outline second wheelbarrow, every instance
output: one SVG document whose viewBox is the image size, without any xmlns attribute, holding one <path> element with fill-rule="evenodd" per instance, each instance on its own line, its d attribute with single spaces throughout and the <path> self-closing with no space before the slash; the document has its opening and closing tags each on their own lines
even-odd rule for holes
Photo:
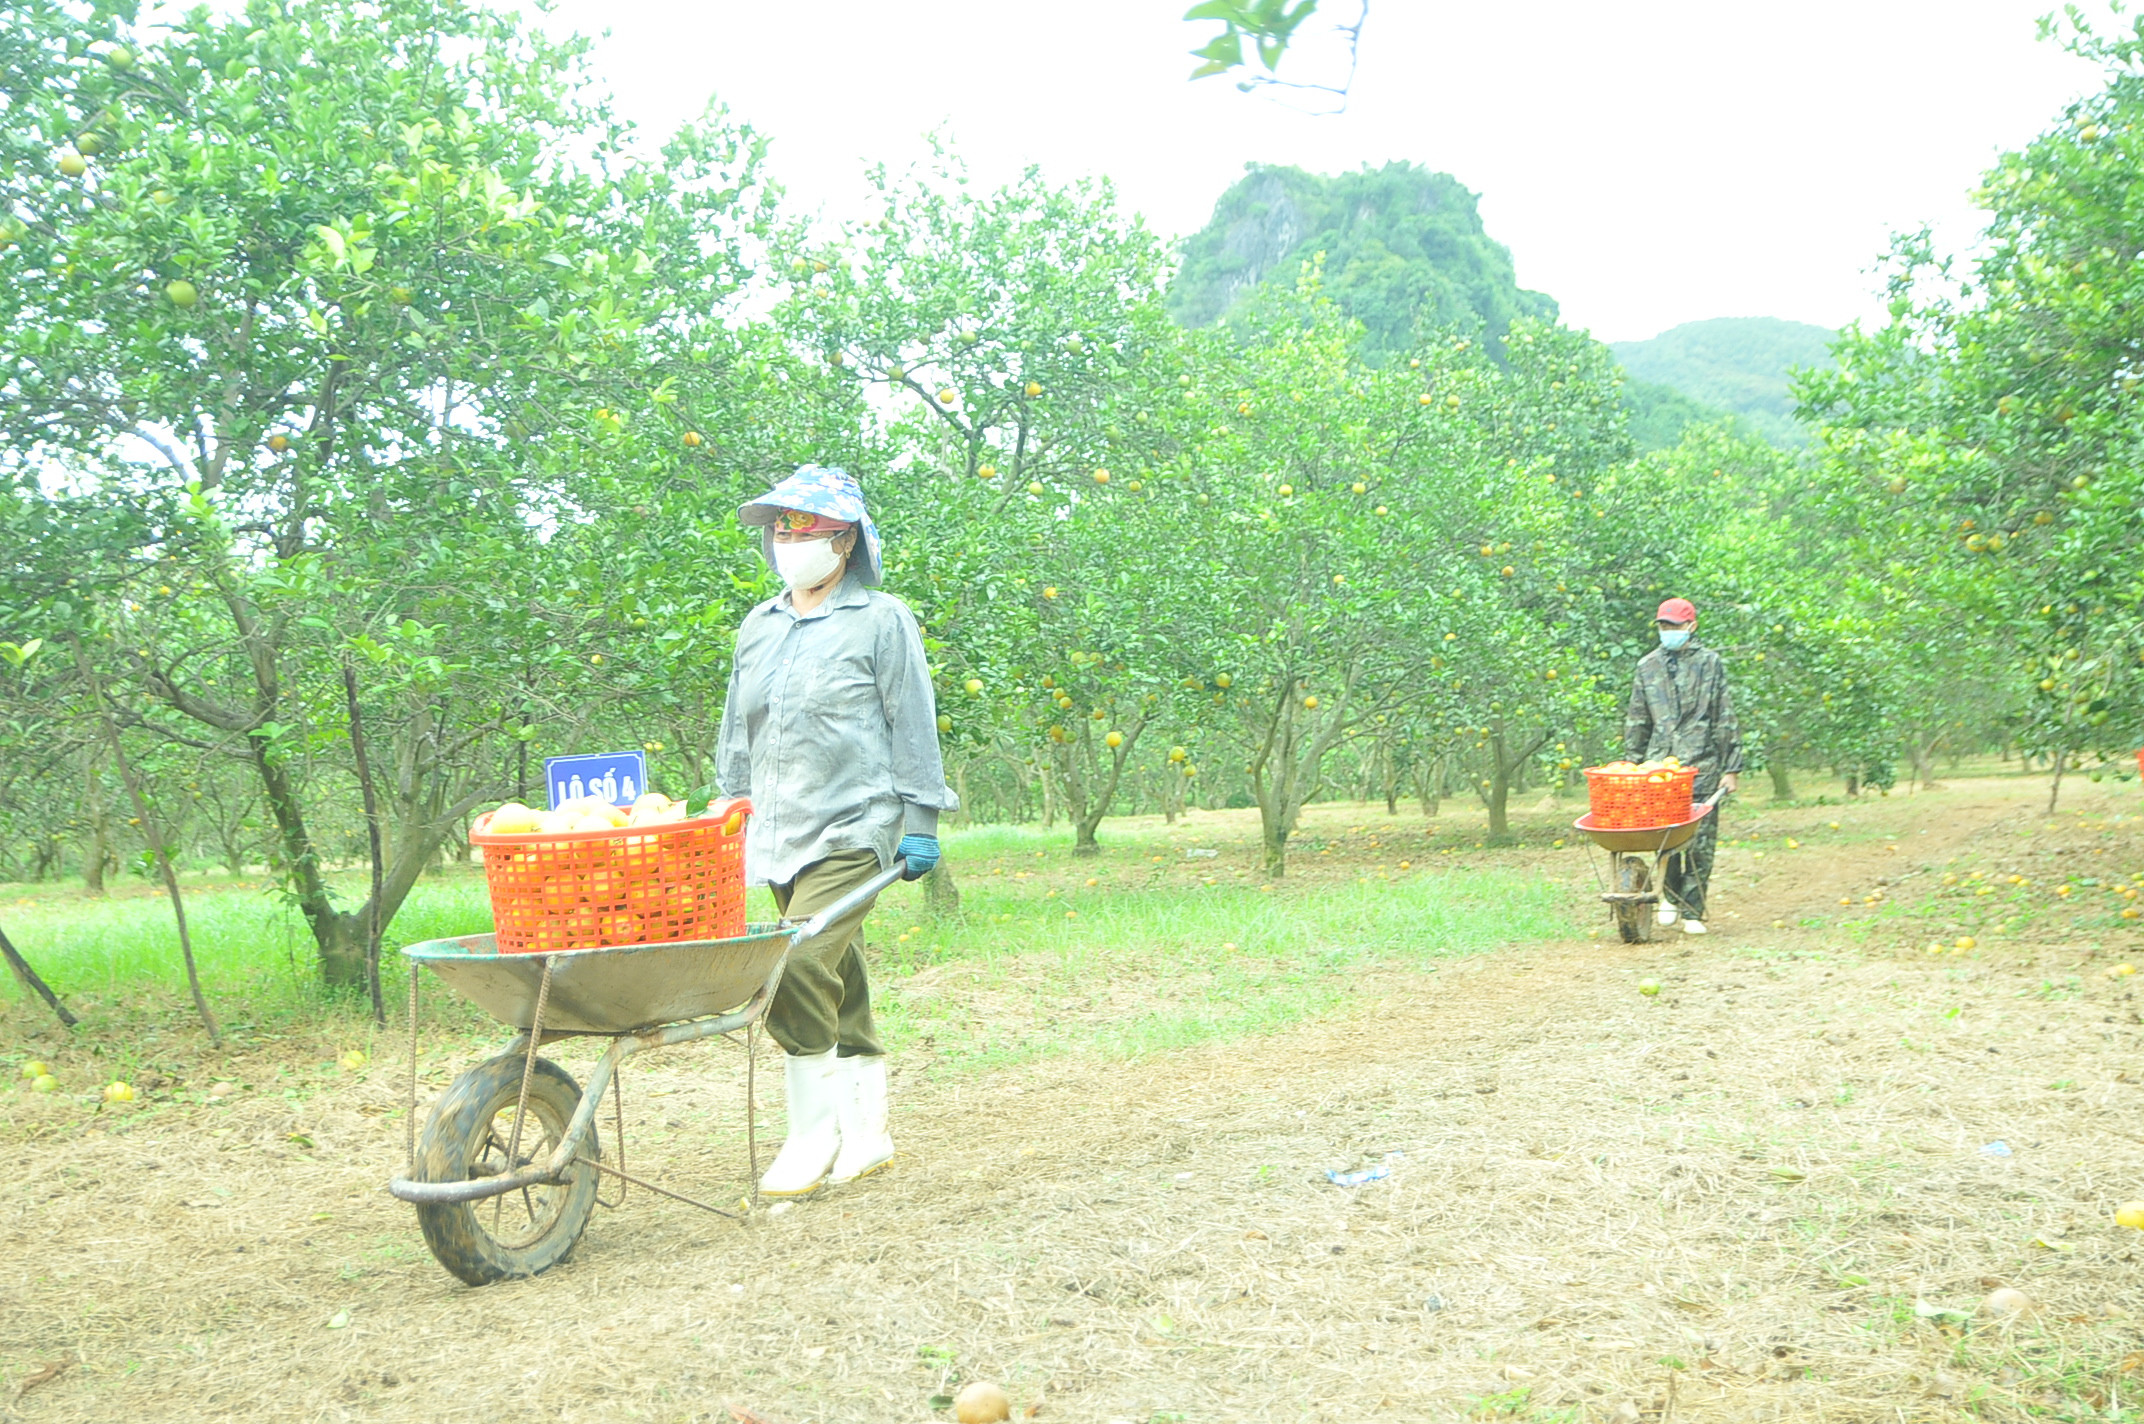
<svg viewBox="0 0 2144 1424">
<path fill-rule="evenodd" d="M 1653 936 L 1668 858 L 1688 842 L 1717 804 L 1716 797 L 1693 807 L 1689 818 L 1669 825 L 1634 828 L 1607 828 L 1599 826 L 1590 812 L 1573 823 L 1575 828 L 1587 835 L 1610 856 L 1609 888 L 1600 897 L 1609 905 L 1622 940 L 1627 943 L 1648 942 Z"/>
</svg>

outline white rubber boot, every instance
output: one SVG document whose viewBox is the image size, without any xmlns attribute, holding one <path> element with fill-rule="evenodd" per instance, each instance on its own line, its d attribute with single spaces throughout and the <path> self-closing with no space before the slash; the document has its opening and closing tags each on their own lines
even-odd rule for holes
<svg viewBox="0 0 2144 1424">
<path fill-rule="evenodd" d="M 1671 926 L 1678 922 L 1678 913 L 1671 905 L 1663 901 L 1656 914 L 1656 921 L 1661 926 Z"/>
<path fill-rule="evenodd" d="M 841 1096 L 835 1049 L 818 1055 L 788 1055 L 785 1060 L 788 1130 L 782 1149 L 760 1180 L 759 1191 L 768 1196 L 796 1196 L 812 1191 L 825 1179 L 841 1147 L 838 1101 Z"/>
<path fill-rule="evenodd" d="M 1707 927 L 1701 920 L 1686 918 L 1682 922 L 1683 931 L 1690 935 L 1701 935 L 1709 932 Z"/>
<path fill-rule="evenodd" d="M 886 1164 L 896 1153 L 890 1135 L 885 1057 L 879 1055 L 855 1055 L 838 1059 L 837 1071 L 840 1150 L 827 1179 L 831 1185 L 854 1181 Z"/>
</svg>

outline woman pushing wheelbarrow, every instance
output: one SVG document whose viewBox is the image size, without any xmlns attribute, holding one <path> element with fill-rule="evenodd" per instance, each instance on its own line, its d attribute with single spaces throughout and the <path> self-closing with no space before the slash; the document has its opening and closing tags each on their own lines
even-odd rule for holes
<svg viewBox="0 0 2144 1424">
<path fill-rule="evenodd" d="M 959 805 L 945 781 L 937 737 L 934 693 L 916 619 L 904 603 L 881 590 L 880 542 L 856 481 L 839 468 L 807 466 L 738 510 L 741 523 L 762 528 L 762 550 L 786 586 L 783 593 L 753 608 L 740 624 L 718 746 L 717 779 L 725 795 L 752 799 L 746 846 L 747 879 L 769 885 L 785 920 L 805 920 L 902 859 L 905 879 L 920 879 L 938 860 L 937 817 Z M 871 903 L 865 900 L 792 954 L 767 1012 L 766 1026 L 786 1053 L 787 1138 L 758 1185 L 765 1195 L 792 1196 L 854 1180 L 892 1159 L 884 1052 L 874 1025 L 859 929 Z"/>
<path fill-rule="evenodd" d="M 568 1259 L 597 1204 L 622 1205 L 628 1183 L 722 1215 L 735 1215 L 629 1173 L 620 1069 L 625 1060 L 656 1049 L 733 1035 L 764 1022 L 787 1052 L 788 1141 L 759 1184 L 764 1193 L 791 1196 L 861 1176 L 892 1159 L 883 1050 L 875 1034 L 858 930 L 876 896 L 897 878 L 917 879 L 937 863 L 936 816 L 958 804 L 942 778 L 932 689 L 917 626 L 906 606 L 879 591 L 879 544 L 856 483 L 841 471 L 809 466 L 739 512 L 743 523 L 764 528 L 763 551 L 787 590 L 750 611 L 740 628 L 718 752 L 717 780 L 730 799 L 620 808 L 583 799 L 540 813 L 512 802 L 478 819 L 470 838 L 483 848 L 497 931 L 405 946 L 411 967 L 408 1166 L 389 1181 L 390 1194 L 415 1206 L 428 1245 L 442 1265 L 472 1286 L 536 1275 Z M 417 1131 L 419 987 L 423 968 L 519 1034 L 503 1050 L 456 1077 Z M 609 1040 L 583 1085 L 540 1050 L 573 1038 Z M 745 880 L 769 884 L 785 917 L 778 925 L 745 921 Z M 619 1183 L 615 1201 L 597 1196 L 599 1176 Z M 607 1137 L 595 1120 L 606 1095 L 612 1107 Z"/>
</svg>

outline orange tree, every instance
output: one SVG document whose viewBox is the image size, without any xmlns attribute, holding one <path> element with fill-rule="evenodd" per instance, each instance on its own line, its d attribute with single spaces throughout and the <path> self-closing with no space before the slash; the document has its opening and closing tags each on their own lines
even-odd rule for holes
<svg viewBox="0 0 2144 1424">
<path fill-rule="evenodd" d="M 1536 322 L 1520 322 L 1507 334 L 1505 361 L 1492 360 L 1467 336 L 1433 342 L 1388 378 L 1378 400 L 1390 413 L 1395 472 L 1424 501 L 1418 529 L 1438 560 L 1421 571 L 1433 581 L 1425 661 L 1417 674 L 1433 695 L 1435 721 L 1487 809 L 1492 836 L 1507 836 L 1509 794 L 1530 779 L 1555 780 L 1576 764 L 1575 743 L 1601 736 L 1614 715 L 1615 668 L 1600 655 L 1615 642 L 1627 600 L 1623 571 L 1647 569 L 1645 553 L 1619 544 L 1599 515 L 1630 452 L 1607 350 L 1582 334 Z"/>
<path fill-rule="evenodd" d="M 949 164 L 930 174 L 899 181 L 877 172 L 881 212 L 823 244 L 798 244 L 788 262 L 792 290 L 778 318 L 790 337 L 864 395 L 894 456 L 895 469 L 868 479 L 868 493 L 887 531 L 887 580 L 919 613 L 936 670 L 951 775 L 964 786 L 971 762 L 999 759 L 1036 767 L 1065 799 L 1079 851 L 1089 852 L 1168 685 L 1156 668 L 1160 632 L 1139 616 L 1149 549 L 1113 523 L 1109 463 L 1147 404 L 1139 393 L 1176 337 L 1160 304 L 1165 255 L 1154 236 L 1118 210 L 1105 184 L 1052 188 L 1033 171 L 999 191 L 974 195 Z"/>
<path fill-rule="evenodd" d="M 2144 279 L 2135 261 L 2144 225 L 2144 30 L 2112 38 L 2074 30 L 2068 47 L 2106 66 L 2104 89 L 2070 107 L 2046 133 L 1995 164 L 1978 193 L 1988 224 L 1973 253 L 1954 259 L 1939 254 L 1924 234 L 1894 251 L 1890 324 L 1842 340 L 1837 370 L 1806 377 L 1800 390 L 1807 412 L 1822 420 L 1823 476 L 1846 497 L 1889 507 L 1874 557 L 1918 567 L 1984 632 L 1983 664 L 2013 667 L 2025 748 L 2054 757 L 2056 795 L 2065 765 L 2125 757 L 2144 735 L 2144 568 L 2135 557 L 2144 489 L 2144 358 L 2133 314 L 2144 307 Z"/>
<path fill-rule="evenodd" d="M 932 477 L 976 481 L 1002 506 L 1021 498 L 1035 481 L 1062 483 L 1092 467 L 1123 375 L 1170 334 L 1158 298 L 1165 271 L 1162 245 L 1136 218 L 1120 213 L 1106 183 L 1053 188 L 1034 169 L 1004 189 L 977 196 L 950 162 L 934 173 L 898 181 L 880 169 L 872 175 L 881 200 L 877 218 L 847 226 L 828 244 L 796 243 L 787 264 L 792 289 L 778 320 L 787 333 L 862 387 L 888 427 Z"/>
<path fill-rule="evenodd" d="M 1600 527 L 1604 554 L 1618 547 L 1632 556 L 1632 567 L 1605 573 L 1627 613 L 1612 646 L 1615 691 L 1627 691 L 1630 665 L 1651 645 L 1650 614 L 1662 596 L 1687 596 L 1700 607 L 1700 637 L 1726 657 L 1749 770 L 1769 769 L 1776 798 L 1791 797 L 1791 763 L 1833 766 L 1855 787 L 1888 788 L 1902 755 L 1924 776 L 1936 746 L 1983 738 L 1999 716 L 1974 680 L 1957 675 L 1976 661 L 1975 631 L 1956 615 L 1943 572 L 1881 556 L 1893 514 L 1883 503 L 1811 478 L 1797 457 L 1723 427 L 1692 427 L 1678 446 L 1646 457 L 1603 483 Z"/>
<path fill-rule="evenodd" d="M 80 636 L 137 735 L 225 750 L 257 783 L 274 825 L 278 862 L 331 982 L 356 980 L 368 907 L 344 908 L 328 890 L 315 825 L 350 818 L 339 670 L 347 659 L 362 671 L 392 830 L 381 920 L 480 798 L 496 792 L 548 698 L 571 699 L 577 679 L 608 665 L 617 639 L 658 631 L 615 572 L 634 504 L 670 504 L 690 475 L 681 411 L 716 427 L 715 392 L 732 391 L 741 427 L 765 429 L 763 392 L 799 390 L 770 354 L 722 332 L 722 317 L 745 274 L 741 248 L 767 225 L 754 141 L 718 122 L 686 131 L 655 159 L 585 91 L 577 53 L 484 9 L 407 0 L 372 6 L 313 0 L 193 16 L 152 43 L 135 40 L 127 6 L 39 14 L 43 28 L 7 62 L 41 81 L 10 93 L 9 130 L 38 133 L 48 160 L 4 175 L 9 237 L 0 257 L 0 445 L 21 465 L 70 468 L 66 492 L 116 532 L 72 573 L 30 565 L 7 591 L 8 636 Z M 11 489 L 32 510 L 54 486 L 18 479 Z M 720 630 L 705 629 L 699 665 L 715 666 Z M 688 570 L 681 563 L 663 585 L 682 602 Z"/>
<path fill-rule="evenodd" d="M 1173 683 L 1199 717 L 1186 734 L 1238 776 L 1259 808 L 1265 870 L 1280 876 L 1302 808 L 1324 790 L 1336 750 L 1415 700 L 1429 583 L 1424 568 L 1442 557 L 1420 535 L 1434 513 L 1436 491 L 1395 476 L 1392 428 L 1380 415 L 1395 377 L 1363 368 L 1353 357 L 1359 332 L 1318 295 L 1313 273 L 1299 291 L 1265 296 L 1237 330 L 1186 333 L 1175 380 L 1151 383 L 1153 403 L 1126 443 L 1127 479 L 1114 499 L 1128 511 L 1126 533 L 1161 552 L 1137 584 L 1147 622 L 1166 631 Z"/>
<path fill-rule="evenodd" d="M 1770 767 L 1777 797 L 1789 796 L 1790 759 L 1841 761 L 1881 781 L 1892 758 L 1885 701 L 1868 695 L 1881 669 L 1863 654 L 1870 591 L 1849 596 L 1848 578 L 1858 566 L 1850 519 L 1843 528 L 1830 502 L 1804 491 L 1805 480 L 1793 456 L 1721 426 L 1690 428 L 1677 447 L 1649 455 L 1601 484 L 1598 526 L 1603 548 L 1625 553 L 1625 565 L 1604 564 L 1601 579 L 1624 616 L 1602 643 L 1608 682 L 1619 695 L 1627 694 L 1635 661 L 1653 646 L 1652 612 L 1668 596 L 1689 597 L 1700 609 L 1699 638 L 1726 657 L 1749 770 Z M 1605 748 L 1621 751 L 1619 714 Z"/>
</svg>

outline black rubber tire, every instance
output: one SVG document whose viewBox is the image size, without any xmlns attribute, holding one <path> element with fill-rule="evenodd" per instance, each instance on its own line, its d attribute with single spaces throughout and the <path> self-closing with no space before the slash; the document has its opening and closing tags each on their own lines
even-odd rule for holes
<svg viewBox="0 0 2144 1424">
<path fill-rule="evenodd" d="M 576 1165 L 562 1183 L 508 1193 L 503 1203 L 493 1200 L 416 1206 L 426 1243 L 442 1267 L 473 1287 L 536 1275 L 568 1258 L 583 1233 L 595 1205 L 599 1175 L 592 1166 Z M 495 1168 L 503 1171 L 510 1124 L 491 1137 L 498 1115 L 512 1110 L 519 1096 L 524 1060 L 520 1053 L 493 1058 L 468 1070 L 452 1084 L 429 1118 L 418 1140 L 414 1178 L 424 1182 L 469 1181 L 471 1164 L 491 1149 Z M 529 1128 L 542 1128 L 532 1143 L 526 1128 L 518 1155 L 524 1164 L 552 1152 L 582 1099 L 577 1083 L 557 1064 L 539 1057 L 534 1064 L 528 1092 Z M 601 1152 L 592 1126 L 579 1160 L 595 1161 Z M 493 1234 L 495 1220 L 503 1226 L 526 1223 L 522 1232 Z"/>
<path fill-rule="evenodd" d="M 1632 901 L 1614 901 L 1614 915 L 1621 938 L 1625 943 L 1644 943 L 1652 941 L 1655 926 L 1656 902 Z M 1625 853 L 1616 858 L 1615 891 L 1628 894 L 1643 894 L 1651 889 L 1649 873 L 1643 859 Z"/>
</svg>

